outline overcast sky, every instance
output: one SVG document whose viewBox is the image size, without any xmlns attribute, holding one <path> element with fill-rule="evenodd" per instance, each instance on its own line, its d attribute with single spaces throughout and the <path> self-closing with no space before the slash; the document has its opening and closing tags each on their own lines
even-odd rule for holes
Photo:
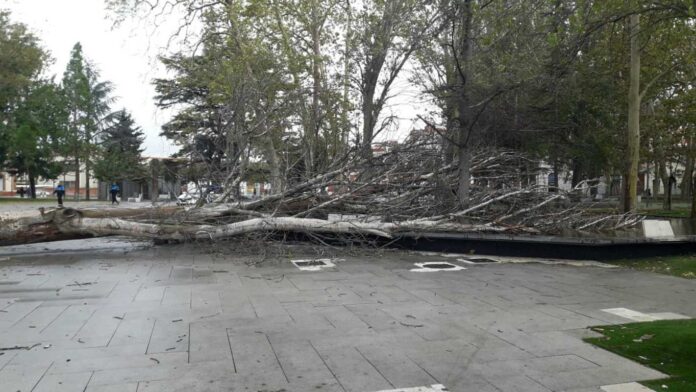
<svg viewBox="0 0 696 392">
<path fill-rule="evenodd" d="M 12 20 L 28 25 L 41 40 L 45 48 L 49 50 L 55 61 L 48 72 L 60 81 L 72 48 L 77 41 L 82 42 L 84 54 L 99 69 L 102 79 L 111 81 L 115 87 L 115 94 L 118 100 L 113 109 L 124 108 L 131 112 L 146 136 L 144 156 L 168 156 L 178 150 L 167 139 L 159 136 L 162 126 L 170 118 L 170 114 L 156 109 L 153 98 L 155 93 L 151 82 L 154 77 L 163 76 L 163 70 L 158 66 L 157 55 L 165 52 L 171 32 L 178 21 L 172 19 L 170 28 L 163 26 L 153 31 L 152 25 L 142 21 L 130 20 L 114 30 L 105 9 L 103 0 L 0 0 L 0 9 L 10 10 Z M 422 123 L 414 124 L 415 115 L 430 106 L 422 102 L 423 96 L 406 82 L 407 76 L 404 72 L 397 82 L 384 115 L 395 114 L 400 119 L 398 130 L 380 135 L 377 140 L 403 139 L 414 126 L 423 127 Z"/>
<path fill-rule="evenodd" d="M 166 44 L 165 33 L 152 34 L 140 23 L 133 22 L 112 30 L 112 24 L 108 19 L 103 0 L 0 0 L 0 9 L 10 10 L 12 21 L 27 24 L 40 39 L 45 48 L 49 50 L 55 61 L 48 71 L 50 75 L 56 75 L 57 81 L 61 79 L 73 46 L 78 41 L 82 43 L 85 56 L 97 66 L 103 80 L 109 80 L 114 84 L 117 101 L 112 108 L 117 109 L 124 108 L 132 113 L 137 123 L 143 130 L 146 135 L 144 156 L 167 156 L 177 151 L 166 139 L 159 136 L 161 127 L 169 118 L 168 114 L 157 109 L 153 101 L 154 91 L 150 80 L 163 72 L 157 69 L 156 56 Z"/>
</svg>

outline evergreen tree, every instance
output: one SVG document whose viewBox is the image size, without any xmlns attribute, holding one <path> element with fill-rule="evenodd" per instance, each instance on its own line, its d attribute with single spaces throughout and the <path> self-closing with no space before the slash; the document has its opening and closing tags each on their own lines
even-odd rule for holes
<svg viewBox="0 0 696 392">
<path fill-rule="evenodd" d="M 136 126 L 130 114 L 125 109 L 113 114 L 113 124 L 105 129 L 100 147 L 100 159 L 94 164 L 95 177 L 103 181 L 113 182 L 123 180 L 141 181 L 145 178 L 146 172 L 142 160 L 142 143 L 144 139 L 144 135 L 140 128 Z"/>
<path fill-rule="evenodd" d="M 89 185 L 91 172 L 91 159 L 95 151 L 95 141 L 109 111 L 109 106 L 113 100 L 110 96 L 113 88 L 109 81 L 99 81 L 99 74 L 95 69 L 84 57 L 81 44 L 77 42 L 72 50 L 70 59 L 63 77 L 63 87 L 69 109 L 70 124 L 68 150 L 64 153 L 71 158 L 70 164 L 74 167 L 76 178 L 75 191 L 76 199 L 79 195 L 81 166 L 84 165 L 86 176 L 86 199 L 90 200 L 90 189 Z"/>
</svg>

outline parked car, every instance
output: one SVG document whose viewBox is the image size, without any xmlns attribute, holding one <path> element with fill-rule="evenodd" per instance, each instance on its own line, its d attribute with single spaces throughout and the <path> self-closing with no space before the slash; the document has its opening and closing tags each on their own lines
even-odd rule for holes
<svg viewBox="0 0 696 392">
<path fill-rule="evenodd" d="M 177 205 L 196 205 L 202 196 L 205 200 L 204 203 L 211 203 L 219 196 L 223 193 L 222 187 L 218 185 L 211 185 L 203 187 L 199 190 L 195 185 L 191 184 L 187 186 L 187 190 L 177 197 Z"/>
</svg>

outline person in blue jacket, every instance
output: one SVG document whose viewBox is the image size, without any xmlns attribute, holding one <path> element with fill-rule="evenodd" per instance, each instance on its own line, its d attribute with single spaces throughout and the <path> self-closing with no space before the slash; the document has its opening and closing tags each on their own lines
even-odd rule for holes
<svg viewBox="0 0 696 392">
<path fill-rule="evenodd" d="M 65 189 L 62 183 L 63 182 L 59 182 L 55 189 L 53 193 L 56 194 L 58 201 L 58 205 L 59 207 L 63 207 L 63 198 L 65 195 Z"/>
<path fill-rule="evenodd" d="M 110 190 L 112 205 L 115 203 L 116 204 L 120 204 L 118 200 L 117 199 L 117 194 L 119 193 L 120 189 L 120 188 L 115 182 L 113 183 L 112 184 Z"/>
</svg>

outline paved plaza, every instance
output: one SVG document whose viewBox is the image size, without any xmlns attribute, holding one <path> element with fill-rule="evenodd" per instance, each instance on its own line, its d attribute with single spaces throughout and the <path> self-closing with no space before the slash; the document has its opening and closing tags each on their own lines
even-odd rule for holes
<svg viewBox="0 0 696 392">
<path fill-rule="evenodd" d="M 5 392 L 33 392 L 310 391 L 372 392 L 441 384 L 450 391 L 569 391 L 580 392 L 601 391 L 600 387 L 662 377 L 658 372 L 582 342 L 582 338 L 593 335 L 586 327 L 631 321 L 601 309 L 624 308 L 648 314 L 675 313 L 696 317 L 696 282 L 672 277 L 600 266 L 495 263 L 465 264 L 455 257 L 391 251 L 340 257 L 329 260 L 334 266 L 313 271 L 301 270 L 288 259 L 307 259 L 309 252 L 289 247 L 288 257 L 275 257 L 253 266 L 231 246 L 225 252 L 209 252 L 206 245 L 171 245 L 138 250 L 24 255 L 0 258 L 0 391 Z M 446 261 L 464 267 L 455 271 L 412 271 L 415 263 Z"/>
</svg>

